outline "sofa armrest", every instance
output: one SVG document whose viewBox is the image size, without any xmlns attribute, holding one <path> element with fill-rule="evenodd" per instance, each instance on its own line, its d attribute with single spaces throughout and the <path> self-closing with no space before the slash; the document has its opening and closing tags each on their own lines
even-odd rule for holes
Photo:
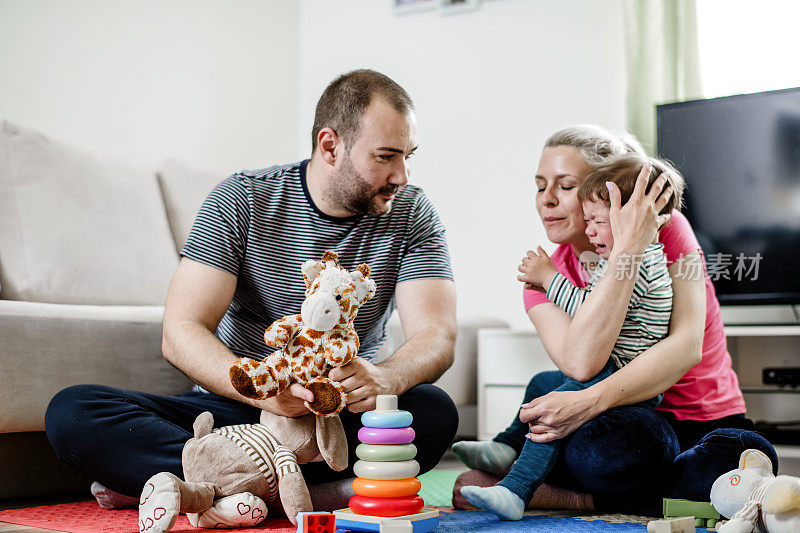
<svg viewBox="0 0 800 533">
<path fill-rule="evenodd" d="M 161 354 L 161 326 L 163 306 L 102 306 L 37 303 L 0 300 L 0 381 L 3 385 L 0 389 L 0 433 L 44 430 L 45 410 L 51 398 L 64 387 L 85 383 L 100 384 L 160 394 L 178 394 L 189 390 L 192 382 L 166 361 Z"/>
</svg>

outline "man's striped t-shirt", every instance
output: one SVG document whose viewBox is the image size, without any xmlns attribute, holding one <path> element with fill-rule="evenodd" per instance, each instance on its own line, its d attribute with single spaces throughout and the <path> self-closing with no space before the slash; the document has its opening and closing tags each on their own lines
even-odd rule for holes
<svg viewBox="0 0 800 533">
<path fill-rule="evenodd" d="M 672 308 L 672 295 L 671 278 L 668 271 L 662 243 L 647 246 L 644 254 L 636 259 L 640 262 L 631 299 L 620 333 L 610 355 L 618 368 L 623 367 L 635 357 L 667 336 Z M 578 288 L 560 273 L 556 274 L 547 290 L 547 298 L 560 307 L 571 316 L 575 315 L 580 306 L 603 275 L 617 275 L 613 273 L 606 273 L 608 263 L 601 258 L 586 288 Z"/>
<path fill-rule="evenodd" d="M 181 255 L 190 259 L 237 275 L 237 286 L 229 308 L 218 325 L 216 336 L 237 356 L 247 356 L 259 360 L 277 349 L 266 345 L 263 339 L 264 329 L 280 317 L 299 313 L 304 297 L 305 286 L 300 268 L 303 262 L 310 259 L 319 260 L 327 249 L 337 252 L 341 265 L 350 271 L 363 262 L 371 267 L 371 276 L 377 284 L 377 294 L 359 309 L 354 325 L 360 339 L 360 356 L 371 359 L 385 338 L 385 325 L 395 305 L 394 294 L 396 285 L 405 281 L 426 278 L 453 279 L 444 227 L 435 209 L 419 187 L 407 185 L 398 190 L 389 213 L 379 216 L 357 215 L 345 218 L 331 217 L 320 211 L 311 199 L 306 182 L 307 161 L 237 173 L 227 178 L 212 190 L 200 209 Z"/>
</svg>

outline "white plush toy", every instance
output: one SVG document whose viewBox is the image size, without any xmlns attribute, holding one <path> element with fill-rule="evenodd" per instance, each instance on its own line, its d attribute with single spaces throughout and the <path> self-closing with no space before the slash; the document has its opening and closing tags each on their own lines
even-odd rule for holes
<svg viewBox="0 0 800 533">
<path fill-rule="evenodd" d="M 743 452 L 740 458 L 739 467 L 717 478 L 712 487 L 710 497 L 712 505 L 722 515 L 731 519 L 717 529 L 722 533 L 750 533 L 755 529 L 764 533 L 789 533 L 800 532 L 800 478 L 782 475 L 775 477 L 772 473 L 772 465 L 770 460 L 761 450 L 749 449 Z"/>
</svg>

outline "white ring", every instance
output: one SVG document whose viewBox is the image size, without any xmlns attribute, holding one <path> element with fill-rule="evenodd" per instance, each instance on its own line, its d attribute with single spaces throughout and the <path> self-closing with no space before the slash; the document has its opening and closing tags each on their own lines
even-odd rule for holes
<svg viewBox="0 0 800 533">
<path fill-rule="evenodd" d="M 353 470 L 357 477 L 369 479 L 403 479 L 417 476 L 420 470 L 419 463 L 415 460 L 383 462 L 358 460 L 354 465 Z"/>
</svg>

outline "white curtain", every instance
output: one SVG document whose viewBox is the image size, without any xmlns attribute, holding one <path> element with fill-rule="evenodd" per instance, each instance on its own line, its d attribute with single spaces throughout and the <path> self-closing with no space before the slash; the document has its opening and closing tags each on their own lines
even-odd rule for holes
<svg viewBox="0 0 800 533">
<path fill-rule="evenodd" d="M 630 132 L 636 135 L 650 153 L 656 153 L 656 104 L 701 98 L 703 93 L 702 88 L 698 47 L 696 1 L 692 0 L 624 0 L 624 20 L 627 61 L 627 125 Z"/>
</svg>

